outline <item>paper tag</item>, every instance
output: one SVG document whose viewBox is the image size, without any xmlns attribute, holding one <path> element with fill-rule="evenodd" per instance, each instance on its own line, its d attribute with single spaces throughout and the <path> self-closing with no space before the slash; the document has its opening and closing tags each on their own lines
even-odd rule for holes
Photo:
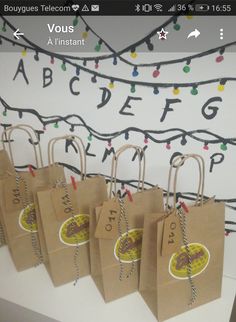
<svg viewBox="0 0 236 322">
<path fill-rule="evenodd" d="M 175 253 L 175 252 L 179 250 L 182 244 L 182 238 L 179 220 L 178 216 L 174 213 L 172 213 L 165 219 L 164 224 L 163 238 L 162 241 L 161 255 L 164 256 Z"/>
<path fill-rule="evenodd" d="M 117 237 L 118 233 L 118 220 L 120 213 L 120 207 L 118 201 L 114 199 L 104 202 L 104 203 L 99 216 L 97 225 L 95 233 L 95 237 L 97 238 L 110 239 L 114 239 Z"/>
<path fill-rule="evenodd" d="M 76 212 L 77 208 L 76 198 L 75 197 L 72 191 L 69 190 L 67 194 L 64 188 L 55 188 L 57 189 L 52 189 L 51 194 L 52 201 L 56 217 L 58 221 L 64 220 L 70 217 L 73 211 Z"/>
<path fill-rule="evenodd" d="M 22 186 L 21 182 L 19 182 L 19 187 L 17 187 L 16 181 L 15 177 L 10 177 L 6 180 L 4 180 L 4 193 L 6 210 L 8 211 L 12 211 L 16 210 L 21 209 L 23 208 L 23 204 L 22 199 L 25 198 L 25 192 Z"/>
</svg>

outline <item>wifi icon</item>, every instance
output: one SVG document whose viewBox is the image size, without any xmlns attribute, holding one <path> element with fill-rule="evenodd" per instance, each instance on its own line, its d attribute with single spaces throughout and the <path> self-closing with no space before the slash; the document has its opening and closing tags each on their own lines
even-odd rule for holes
<svg viewBox="0 0 236 322">
<path fill-rule="evenodd" d="M 160 12 L 164 11 L 162 9 L 163 5 L 161 4 L 156 4 L 152 6 L 156 9 L 156 11 Z"/>
</svg>

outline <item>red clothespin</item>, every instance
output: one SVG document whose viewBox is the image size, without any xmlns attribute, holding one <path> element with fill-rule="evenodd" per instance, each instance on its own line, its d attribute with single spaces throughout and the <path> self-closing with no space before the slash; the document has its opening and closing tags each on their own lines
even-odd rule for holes
<svg viewBox="0 0 236 322">
<path fill-rule="evenodd" d="M 74 176 L 69 177 L 71 178 L 71 182 L 74 190 L 77 190 L 77 187 L 76 182 Z"/>
<path fill-rule="evenodd" d="M 189 211 L 187 205 L 183 202 L 181 201 L 179 202 L 181 206 L 186 213 L 190 212 Z"/>
<path fill-rule="evenodd" d="M 126 192 L 130 202 L 134 201 L 133 200 L 132 195 L 130 191 L 131 190 L 125 189 Z"/>
<path fill-rule="evenodd" d="M 35 177 L 35 173 L 32 167 L 32 165 L 28 165 L 28 167 L 30 174 L 34 177 Z"/>
</svg>

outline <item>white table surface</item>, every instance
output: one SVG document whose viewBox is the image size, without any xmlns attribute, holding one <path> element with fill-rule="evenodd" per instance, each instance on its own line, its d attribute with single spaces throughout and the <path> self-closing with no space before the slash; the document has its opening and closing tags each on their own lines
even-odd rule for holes
<svg viewBox="0 0 236 322">
<path fill-rule="evenodd" d="M 80 279 L 76 287 L 71 283 L 60 287 L 54 288 L 46 270 L 43 265 L 18 273 L 15 269 L 6 246 L 0 249 L 0 297 L 7 300 L 55 319 L 61 322 L 153 322 L 157 321 L 142 299 L 138 292 L 125 297 L 110 303 L 105 304 L 91 277 L 87 277 Z M 236 290 L 236 280 L 224 276 L 223 285 L 222 298 L 183 314 L 168 320 L 168 322 L 229 322 L 231 311 Z"/>
</svg>

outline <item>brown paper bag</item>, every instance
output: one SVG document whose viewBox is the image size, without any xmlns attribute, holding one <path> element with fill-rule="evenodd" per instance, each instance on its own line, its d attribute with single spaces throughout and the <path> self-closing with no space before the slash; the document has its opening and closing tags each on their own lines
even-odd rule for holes
<svg viewBox="0 0 236 322">
<path fill-rule="evenodd" d="M 90 232 L 90 242 L 91 272 L 92 276 L 105 301 L 111 301 L 131 293 L 137 291 L 138 287 L 140 259 L 142 241 L 143 221 L 146 214 L 155 211 L 163 211 L 163 199 L 162 190 L 157 187 L 148 190 L 144 190 L 145 155 L 143 150 L 139 147 L 130 145 L 126 145 L 117 151 L 113 158 L 111 175 L 110 198 L 107 202 L 104 202 L 102 206 L 95 209 L 91 209 Z M 119 198 L 116 193 L 117 162 L 121 153 L 128 149 L 135 149 L 139 157 L 139 177 L 138 192 L 130 195 L 130 193 L 123 198 Z M 114 182 L 115 193 L 116 197 L 112 199 L 112 188 Z M 143 153 L 143 165 L 141 162 L 141 153 Z"/>
<path fill-rule="evenodd" d="M 176 187 L 177 175 L 180 167 L 187 159 L 192 158 L 196 159 L 198 163 L 200 171 L 200 176 L 197 200 L 194 206 L 187 206 L 183 203 L 174 208 L 163 213 L 153 213 L 145 217 L 143 238 L 142 259 L 140 277 L 140 293 L 155 316 L 157 317 L 158 321 L 162 321 L 220 297 L 223 271 L 224 237 L 224 209 L 225 207 L 223 203 L 207 202 L 203 203 L 204 171 L 204 163 L 203 158 L 197 155 L 185 155 L 174 160 L 170 169 L 167 202 L 168 206 L 171 172 L 174 166 L 176 166 L 174 184 L 174 205 L 176 205 Z"/>
<path fill-rule="evenodd" d="M 5 149 L 1 149 L 3 150 L 0 150 L 0 180 L 2 180 L 8 176 L 9 174 L 10 173 L 14 171 L 14 169 L 11 163 L 8 155 Z M 6 244 L 6 238 L 4 233 L 4 229 L 2 225 L 2 218 L 1 203 L 0 206 L 0 247 Z M 2 142 L 4 142 L 6 133 L 5 130 L 2 135 Z"/>
<path fill-rule="evenodd" d="M 59 140 L 71 139 L 76 144 L 80 155 L 81 173 L 81 181 L 68 184 L 64 181 L 58 182 L 54 188 L 43 191 L 39 191 L 37 195 L 41 219 L 47 250 L 47 255 L 48 261 L 46 265 L 54 285 L 58 286 L 71 281 L 77 281 L 78 277 L 82 277 L 90 274 L 89 245 L 89 223 L 90 219 L 89 212 L 89 208 L 100 204 L 107 199 L 107 192 L 105 179 L 100 176 L 95 176 L 91 178 L 86 178 L 86 154 L 84 145 L 82 144 L 82 150 L 79 143 L 82 143 L 80 137 L 68 135 L 60 138 L 56 138 L 52 143 L 52 147 L 51 151 L 52 157 L 49 161 L 49 164 L 54 164 L 54 152 L 53 150 L 55 143 Z"/>
<path fill-rule="evenodd" d="M 0 201 L 2 206 L 3 224 L 4 231 L 7 239 L 9 248 L 12 258 L 17 270 L 21 271 L 41 263 L 43 261 L 44 251 L 41 247 L 38 237 L 38 231 L 40 228 L 36 220 L 34 199 L 34 195 L 39 188 L 48 185 L 50 180 L 49 168 L 39 168 L 39 165 L 42 166 L 42 156 L 39 142 L 35 142 L 32 146 L 34 150 L 37 169 L 33 169 L 30 166 L 30 171 L 12 172 L 8 177 L 3 180 L 0 180 Z M 12 162 L 14 164 L 12 151 L 11 138 L 13 131 L 18 130 L 26 132 L 31 140 L 31 142 L 34 142 L 30 130 L 34 132 L 33 128 L 27 125 L 19 125 L 9 129 L 8 134 L 9 151 Z M 58 168 L 59 173 L 64 170 Z"/>
</svg>

